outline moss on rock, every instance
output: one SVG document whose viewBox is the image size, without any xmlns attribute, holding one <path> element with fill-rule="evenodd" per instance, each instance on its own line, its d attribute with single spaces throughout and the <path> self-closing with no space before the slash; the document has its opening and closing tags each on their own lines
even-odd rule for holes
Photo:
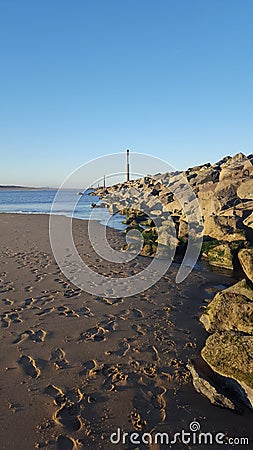
<svg viewBox="0 0 253 450">
<path fill-rule="evenodd" d="M 245 384 L 251 389 L 253 389 L 253 336 L 247 335 L 239 332 L 231 331 L 226 331 L 224 332 L 216 332 L 210 336 L 208 338 L 203 349 L 202 349 L 201 354 L 204 359 L 215 371 L 224 376 L 233 378 L 241 383 Z"/>
</svg>

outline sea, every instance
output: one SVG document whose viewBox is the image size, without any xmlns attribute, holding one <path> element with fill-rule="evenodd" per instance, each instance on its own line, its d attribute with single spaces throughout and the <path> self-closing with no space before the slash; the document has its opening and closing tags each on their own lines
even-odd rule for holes
<svg viewBox="0 0 253 450">
<path fill-rule="evenodd" d="M 122 222 L 123 218 L 120 214 L 110 215 L 107 208 L 98 207 L 94 208 L 90 207 L 92 203 L 99 205 L 99 198 L 96 196 L 90 196 L 91 191 L 86 191 L 82 195 L 76 190 L 60 190 L 60 196 L 56 195 L 58 191 L 54 189 L 0 189 L 0 213 L 33 214 L 57 214 L 84 220 L 97 220 L 102 224 L 122 231 L 126 228 Z"/>
</svg>

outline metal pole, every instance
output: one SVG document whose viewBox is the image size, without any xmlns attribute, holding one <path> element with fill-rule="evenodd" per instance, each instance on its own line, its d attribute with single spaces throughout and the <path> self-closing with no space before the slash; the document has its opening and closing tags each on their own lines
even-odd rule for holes
<svg viewBox="0 0 253 450">
<path fill-rule="evenodd" d="M 129 158 L 129 149 L 127 149 L 126 152 L 126 161 L 127 159 L 126 168 L 126 181 L 129 181 L 130 179 L 130 173 Z"/>
<path fill-rule="evenodd" d="M 106 176 L 104 174 L 104 181 L 103 186 L 105 189 L 106 185 Z"/>
</svg>

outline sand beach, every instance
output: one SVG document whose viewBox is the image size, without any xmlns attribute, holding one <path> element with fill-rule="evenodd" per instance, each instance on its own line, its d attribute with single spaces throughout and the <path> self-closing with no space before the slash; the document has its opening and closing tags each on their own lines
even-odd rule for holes
<svg viewBox="0 0 253 450">
<path fill-rule="evenodd" d="M 109 437 L 119 429 L 124 433 L 151 433 L 166 432 L 171 435 L 183 429 L 188 432 L 190 423 L 194 421 L 200 423 L 202 431 L 214 433 L 221 432 L 230 436 L 247 436 L 252 441 L 252 411 L 241 405 L 240 414 L 214 406 L 204 397 L 194 390 L 186 363 L 190 358 L 205 373 L 209 373 L 208 367 L 200 357 L 200 351 L 208 335 L 198 320 L 203 307 L 220 289 L 231 285 L 236 281 L 229 271 L 213 269 L 202 264 L 198 265 L 187 279 L 177 286 L 174 279 L 178 268 L 175 262 L 157 284 L 136 296 L 113 299 L 93 296 L 82 291 L 68 281 L 61 272 L 54 260 L 49 242 L 48 231 L 49 215 L 0 214 L 1 251 L 0 258 L 0 305 L 1 327 L 0 368 L 0 430 L 1 448 L 6 450 L 43 448 L 48 449 L 125 449 L 202 448 L 201 445 L 184 444 L 179 442 L 170 445 L 152 442 L 136 444 L 131 443 L 127 437 L 116 444 Z M 87 238 L 87 222 L 75 219 L 73 225 L 74 240 L 82 258 L 95 270 L 108 276 L 116 273 L 123 277 L 136 273 L 147 264 L 147 258 L 141 256 L 121 267 L 115 267 L 98 256 L 91 247 Z M 125 240 L 122 232 L 107 228 L 108 240 L 115 249 L 119 249 Z M 97 233 L 103 225 L 97 223 Z M 215 442 L 211 448 L 221 448 Z"/>
</svg>

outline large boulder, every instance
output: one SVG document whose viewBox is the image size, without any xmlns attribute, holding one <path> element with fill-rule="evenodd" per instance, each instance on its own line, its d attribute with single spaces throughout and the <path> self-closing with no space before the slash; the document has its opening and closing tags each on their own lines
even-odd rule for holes
<svg viewBox="0 0 253 450">
<path fill-rule="evenodd" d="M 244 230 L 237 228 L 239 223 L 238 216 L 232 216 L 216 215 L 214 214 L 210 216 L 204 217 L 204 235 L 222 241 L 231 242 L 241 240 L 245 240 L 245 234 Z"/>
<path fill-rule="evenodd" d="M 116 214 L 119 210 L 120 208 L 120 206 L 115 204 L 110 204 L 109 209 L 109 213 L 112 215 Z"/>
<path fill-rule="evenodd" d="M 220 407 L 227 408 L 231 410 L 235 410 L 237 409 L 234 403 L 217 389 L 203 374 L 194 367 L 192 363 L 188 363 L 186 366 L 189 371 L 190 371 L 192 378 L 193 385 L 197 392 L 203 395 L 213 404 Z"/>
<path fill-rule="evenodd" d="M 222 209 L 228 208 L 229 207 L 234 205 L 238 197 L 237 196 L 237 184 L 240 184 L 239 183 L 233 180 L 233 184 L 230 179 L 228 180 L 221 181 L 218 183 L 216 183 L 216 185 L 214 193 L 216 204 L 216 211 L 218 212 Z"/>
<path fill-rule="evenodd" d="M 158 228 L 158 243 L 166 247 L 173 249 L 178 245 L 178 240 L 175 234 L 175 229 L 171 225 L 169 226 L 164 225 Z"/>
<path fill-rule="evenodd" d="M 245 279 L 233 286 L 217 293 L 204 312 L 200 317 L 200 321 L 208 332 L 221 331 L 236 330 L 251 334 L 253 334 L 253 291 L 247 284 Z"/>
<path fill-rule="evenodd" d="M 215 247 L 214 247 L 209 250 L 207 256 L 208 256 L 208 260 L 211 265 L 217 266 L 229 269 L 233 269 L 233 257 L 229 246 L 226 242 Z"/>
<path fill-rule="evenodd" d="M 186 221 L 182 220 L 179 221 L 178 238 L 184 241 L 185 243 L 188 239 L 188 223 Z"/>
<path fill-rule="evenodd" d="M 221 169 L 220 173 L 219 180 L 222 181 L 226 179 L 237 179 L 246 177 L 251 175 L 253 167 L 249 158 L 241 153 L 238 153 L 238 154 L 231 158 L 221 165 Z"/>
<path fill-rule="evenodd" d="M 244 199 L 253 200 L 253 179 L 251 178 L 249 179 L 247 179 L 241 183 L 237 190 L 237 195 L 240 199 Z"/>
<path fill-rule="evenodd" d="M 243 223 L 245 226 L 253 229 L 253 211 L 251 214 L 244 219 Z"/>
<path fill-rule="evenodd" d="M 253 247 L 246 249 L 241 249 L 238 254 L 238 256 L 239 260 L 244 272 L 250 281 L 251 280 L 253 282 Z"/>
<path fill-rule="evenodd" d="M 230 379 L 236 380 L 236 384 L 233 385 L 237 387 L 238 393 L 244 398 L 248 406 L 253 407 L 253 336 L 233 331 L 226 331 L 224 332 L 216 332 L 208 337 L 204 347 L 201 352 L 203 358 L 213 370 L 221 375 Z"/>
</svg>

